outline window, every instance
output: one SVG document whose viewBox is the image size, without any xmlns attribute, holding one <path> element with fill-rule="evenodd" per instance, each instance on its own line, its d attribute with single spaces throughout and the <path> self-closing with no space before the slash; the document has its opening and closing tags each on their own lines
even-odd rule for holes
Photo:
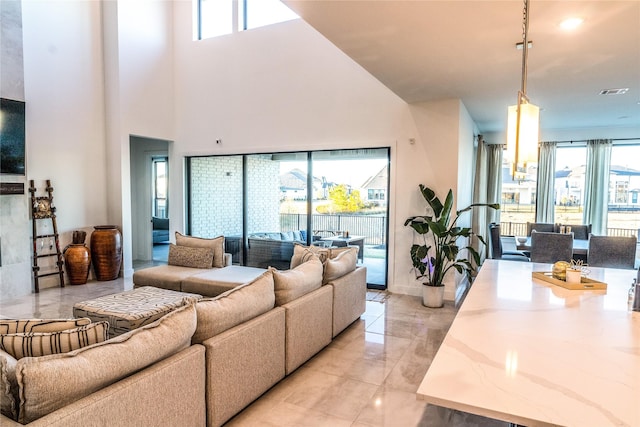
<svg viewBox="0 0 640 427">
<path fill-rule="evenodd" d="M 640 141 L 630 141 L 625 144 L 614 142 L 611 153 L 609 195 L 607 222 L 608 234 L 625 236 L 634 235 L 638 237 L 640 226 L 640 206 L 638 194 L 640 190 Z"/>
<path fill-rule="evenodd" d="M 585 183 L 586 159 L 586 146 L 573 146 L 566 147 L 559 146 L 556 150 L 556 167 L 554 191 L 555 211 L 554 215 L 556 223 L 569 224 L 582 224 L 583 214 Z"/>
<path fill-rule="evenodd" d="M 168 209 L 167 188 L 167 167 L 168 157 L 157 157 L 153 159 L 153 178 L 154 182 L 153 195 L 153 210 L 152 215 L 161 218 L 167 218 Z"/>
<path fill-rule="evenodd" d="M 279 0 L 194 0 L 196 7 L 196 22 L 194 26 L 196 30 L 195 39 L 199 40 L 224 35 L 299 18 L 296 14 Z"/>
</svg>

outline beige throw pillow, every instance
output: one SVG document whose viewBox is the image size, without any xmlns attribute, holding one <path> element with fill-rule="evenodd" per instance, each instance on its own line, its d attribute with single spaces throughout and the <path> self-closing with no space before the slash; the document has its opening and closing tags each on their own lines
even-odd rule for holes
<svg viewBox="0 0 640 427">
<path fill-rule="evenodd" d="M 270 271 L 272 271 L 274 276 L 275 296 L 276 305 L 281 306 L 321 287 L 322 286 L 323 266 L 317 256 L 313 256 L 307 261 L 290 270 L 280 271 L 270 267 Z"/>
<path fill-rule="evenodd" d="M 324 264 L 323 284 L 326 284 L 334 280 L 343 276 L 356 269 L 357 257 L 357 248 L 347 248 L 349 249 L 341 251 L 335 258 L 328 259 Z"/>
<path fill-rule="evenodd" d="M 0 349 L 8 353 L 18 360 L 24 357 L 37 357 L 68 352 L 107 340 L 109 324 L 105 321 L 86 325 L 71 329 L 55 332 L 34 332 L 7 334 L 0 334 Z"/>
<path fill-rule="evenodd" d="M 272 309 L 275 304 L 273 275 L 271 271 L 266 271 L 251 282 L 241 285 L 213 298 L 204 298 L 196 303 L 197 317 L 197 328 L 192 338 L 192 343 L 200 343 L 233 327 L 258 316 Z"/>
<path fill-rule="evenodd" d="M 176 231 L 175 234 L 177 246 L 185 246 L 197 248 L 210 248 L 214 251 L 212 267 L 220 268 L 224 267 L 224 236 L 219 236 L 215 238 L 208 239 L 208 238 L 193 237 L 184 235 Z"/>
<path fill-rule="evenodd" d="M 212 268 L 214 256 L 214 250 L 211 248 L 201 248 L 185 246 L 178 246 L 170 243 L 168 258 L 168 265 L 181 266 L 195 268 Z"/>
<path fill-rule="evenodd" d="M 329 249 L 316 246 L 307 246 L 299 244 L 294 244 L 294 248 L 293 255 L 291 259 L 290 268 L 292 269 L 302 264 L 310 259 L 313 255 L 317 256 L 320 262 L 324 263 L 329 257 Z"/>
<path fill-rule="evenodd" d="M 77 318 L 75 319 L 0 319 L 0 334 L 26 333 L 31 332 L 53 332 L 65 330 L 87 325 L 91 323 L 91 319 L 87 318 Z"/>
</svg>

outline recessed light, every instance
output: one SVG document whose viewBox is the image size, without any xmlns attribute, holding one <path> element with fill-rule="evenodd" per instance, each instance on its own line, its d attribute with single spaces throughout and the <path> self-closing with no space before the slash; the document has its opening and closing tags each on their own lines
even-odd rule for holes
<svg viewBox="0 0 640 427">
<path fill-rule="evenodd" d="M 575 29 L 583 23 L 583 19 L 581 18 L 573 17 L 575 18 L 570 18 L 566 19 L 560 23 L 560 27 L 565 30 L 573 30 Z"/>
</svg>

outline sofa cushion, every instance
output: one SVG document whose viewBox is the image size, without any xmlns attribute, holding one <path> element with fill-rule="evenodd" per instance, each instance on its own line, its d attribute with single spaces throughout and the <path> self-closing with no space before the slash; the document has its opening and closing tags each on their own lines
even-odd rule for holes
<svg viewBox="0 0 640 427">
<path fill-rule="evenodd" d="M 356 269 L 358 248 L 347 248 L 349 249 L 341 251 L 335 258 L 329 258 L 324 264 L 323 285 L 343 276 Z"/>
<path fill-rule="evenodd" d="M 133 276 L 133 280 L 135 287 L 152 286 L 171 290 L 180 291 L 182 281 L 188 277 L 196 274 L 211 270 L 210 268 L 206 269 L 196 269 L 188 267 L 164 265 L 160 265 L 147 268 L 141 269 L 134 272 Z"/>
<path fill-rule="evenodd" d="M 7 334 L 0 334 L 0 348 L 17 359 L 25 357 L 36 357 L 69 352 L 80 348 L 107 340 L 109 324 L 105 321 L 86 325 L 71 329 L 53 332 L 34 332 Z"/>
<path fill-rule="evenodd" d="M 53 332 L 65 330 L 87 325 L 91 323 L 91 319 L 87 318 L 76 318 L 74 319 L 0 319 L 0 334 L 28 333 L 29 332 Z"/>
<path fill-rule="evenodd" d="M 282 240 L 282 237 L 280 233 L 279 232 L 277 233 L 274 232 L 270 233 L 265 233 L 266 237 L 266 238 L 274 240 Z"/>
<path fill-rule="evenodd" d="M 293 231 L 287 231 L 285 232 L 281 232 L 281 239 L 284 241 L 293 241 L 294 239 L 294 235 Z"/>
<path fill-rule="evenodd" d="M 307 246 L 299 244 L 294 244 L 293 255 L 291 259 L 290 268 L 292 269 L 296 267 L 309 260 L 313 255 L 317 256 L 321 263 L 323 263 L 328 259 L 329 255 L 329 249 L 316 246 Z"/>
<path fill-rule="evenodd" d="M 175 234 L 177 246 L 186 246 L 198 248 L 210 248 L 214 251 L 212 267 L 220 268 L 224 267 L 224 236 L 219 236 L 215 238 L 208 239 L 208 238 L 193 237 L 184 235 L 176 231 Z"/>
<path fill-rule="evenodd" d="M 275 303 L 273 275 L 271 271 L 266 271 L 252 281 L 239 286 L 213 298 L 205 298 L 196 303 L 197 317 L 197 327 L 191 343 L 200 343 L 239 324 L 252 319 L 272 309 Z"/>
<path fill-rule="evenodd" d="M 17 384 L 15 378 L 15 368 L 17 361 L 14 357 L 0 349 L 0 413 L 15 421 L 17 420 L 17 412 L 15 404 L 17 395 Z"/>
<path fill-rule="evenodd" d="M 323 266 L 317 256 L 313 255 L 309 260 L 292 269 L 283 271 L 279 271 L 273 268 L 270 268 L 274 276 L 275 300 L 277 306 L 281 306 L 321 287 L 322 286 Z"/>
<path fill-rule="evenodd" d="M 16 376 L 20 397 L 18 421 L 25 424 L 76 401 L 182 350 L 189 346 L 191 337 L 196 327 L 196 314 L 194 306 L 190 304 L 174 310 L 155 322 L 106 341 L 67 353 L 41 357 L 19 359 L 16 365 Z"/>
<path fill-rule="evenodd" d="M 303 240 L 301 231 L 296 230 L 292 231 L 293 235 L 293 239 L 297 241 L 304 241 L 307 239 L 304 239 Z"/>
<path fill-rule="evenodd" d="M 211 248 L 201 248 L 185 246 L 178 246 L 170 243 L 168 258 L 168 265 L 172 265 L 196 268 L 212 268 L 214 255 L 214 250 Z"/>
</svg>

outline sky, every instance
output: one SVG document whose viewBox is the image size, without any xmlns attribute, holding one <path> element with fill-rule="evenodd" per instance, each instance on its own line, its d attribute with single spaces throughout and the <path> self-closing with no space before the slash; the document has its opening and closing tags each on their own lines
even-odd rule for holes
<svg viewBox="0 0 640 427">
<path fill-rule="evenodd" d="M 624 145 L 613 147 L 611 157 L 611 164 L 618 166 L 625 166 L 632 169 L 640 170 L 640 145 Z M 586 164 L 586 147 L 578 147 L 558 148 L 556 154 L 556 170 L 560 170 L 566 167 L 572 168 Z"/>
</svg>

